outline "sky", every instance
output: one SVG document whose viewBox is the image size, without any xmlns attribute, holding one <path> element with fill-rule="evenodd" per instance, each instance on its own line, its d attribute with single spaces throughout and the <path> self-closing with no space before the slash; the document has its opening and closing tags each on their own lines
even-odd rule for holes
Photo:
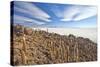
<svg viewBox="0 0 100 67">
<path fill-rule="evenodd" d="M 11 15 L 12 19 L 11 17 L 13 23 L 15 24 L 19 24 L 31 27 L 41 27 L 56 28 L 96 28 L 97 26 L 97 8 L 96 6 L 82 5 L 66 4 L 49 3 L 46 3 L 32 2 L 17 1 L 13 1 L 12 3 L 11 1 Z"/>
</svg>

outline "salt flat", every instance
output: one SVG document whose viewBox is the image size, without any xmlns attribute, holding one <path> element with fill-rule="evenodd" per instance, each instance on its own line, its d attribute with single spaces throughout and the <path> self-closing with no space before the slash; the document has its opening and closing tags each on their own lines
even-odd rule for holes
<svg viewBox="0 0 100 67">
<path fill-rule="evenodd" d="M 56 33 L 57 33 L 61 35 L 67 35 L 72 34 L 78 37 L 80 36 L 81 37 L 88 38 L 93 41 L 96 42 L 97 42 L 97 28 L 39 28 L 38 29 L 42 30 L 47 31 L 47 29 L 48 29 L 48 32 L 53 33 L 51 32 Z M 33 28 L 36 29 L 37 29 L 37 28 Z"/>
</svg>

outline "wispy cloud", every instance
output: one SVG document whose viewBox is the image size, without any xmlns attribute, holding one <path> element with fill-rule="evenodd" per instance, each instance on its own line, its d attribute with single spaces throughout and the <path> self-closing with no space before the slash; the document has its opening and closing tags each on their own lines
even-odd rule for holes
<svg viewBox="0 0 100 67">
<path fill-rule="evenodd" d="M 22 13 L 28 14 L 32 17 L 34 17 L 41 20 L 49 22 L 52 20 L 47 19 L 51 17 L 45 12 L 39 8 L 34 5 L 34 4 L 27 2 L 15 2 L 14 5 L 15 3 L 14 9 Z"/>
<path fill-rule="evenodd" d="M 79 21 L 84 19 L 89 18 L 96 15 L 97 13 L 97 8 L 95 7 L 86 7 L 82 9 L 81 7 L 80 14 L 72 20 L 76 21 Z"/>
<path fill-rule="evenodd" d="M 63 19 L 60 20 L 63 21 L 79 21 L 84 19 L 89 18 L 96 15 L 97 14 L 96 10 L 97 12 L 97 8 L 95 7 L 85 6 L 87 7 L 83 6 L 72 6 L 70 7 L 65 9 L 63 15 Z"/>
<path fill-rule="evenodd" d="M 67 4 L 69 5 L 57 4 L 51 4 L 47 3 L 47 4 L 42 3 L 26 2 L 20 1 L 22 2 L 16 1 L 14 3 L 14 23 L 22 23 L 24 26 L 24 22 L 27 25 L 31 26 L 32 25 L 38 26 L 49 27 L 79 27 L 84 26 L 85 28 L 86 24 L 88 26 L 92 26 L 90 27 L 96 26 L 95 20 L 96 22 L 96 17 L 95 17 L 97 13 L 97 8 L 93 6 L 89 6 L 77 5 L 71 5 Z M 80 22 L 76 24 L 77 23 L 72 23 L 75 22 Z M 64 23 L 64 22 L 68 22 L 69 23 Z M 82 20 L 86 19 L 85 20 L 85 21 Z M 88 23 L 83 23 L 86 22 Z M 42 4 L 42 8 L 41 6 Z"/>
<path fill-rule="evenodd" d="M 45 24 L 45 22 L 41 22 L 36 20 L 25 17 L 16 15 L 12 16 L 14 17 L 13 20 L 14 18 L 14 22 L 19 23 L 27 23 L 25 22 L 30 23 L 28 22 L 39 24 L 40 25 Z"/>
<path fill-rule="evenodd" d="M 70 8 L 66 8 L 63 13 L 63 19 L 60 20 L 63 21 L 72 21 L 74 16 L 78 14 L 80 12 L 79 9 L 80 8 L 74 7 L 68 7 Z"/>
<path fill-rule="evenodd" d="M 25 17 L 17 15 L 14 15 L 13 17 L 14 21 L 16 18 L 16 20 L 27 21 L 32 22 L 32 19 Z"/>
</svg>

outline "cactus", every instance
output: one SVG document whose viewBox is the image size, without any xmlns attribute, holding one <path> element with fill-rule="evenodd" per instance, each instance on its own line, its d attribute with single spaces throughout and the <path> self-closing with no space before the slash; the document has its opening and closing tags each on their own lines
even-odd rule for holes
<svg viewBox="0 0 100 67">
<path fill-rule="evenodd" d="M 10 55 L 13 57 L 13 56 L 17 58 L 11 58 L 15 61 L 13 61 L 13 65 L 22 65 L 39 64 L 46 64 L 59 63 L 76 62 L 92 61 L 96 61 L 97 59 L 97 44 L 93 42 L 89 39 L 81 37 L 75 37 L 74 35 L 70 34 L 69 36 L 65 35 L 60 35 L 56 33 L 50 33 L 47 31 L 37 30 L 22 26 L 17 25 L 15 26 L 14 27 L 14 31 L 13 36 L 14 34 L 13 42 L 11 44 L 13 48 L 12 47 L 12 51 L 13 49 L 12 54 L 14 51 L 14 55 Z M 19 53 L 17 52 L 18 50 L 17 51 L 14 49 L 19 49 L 20 51 Z"/>
</svg>

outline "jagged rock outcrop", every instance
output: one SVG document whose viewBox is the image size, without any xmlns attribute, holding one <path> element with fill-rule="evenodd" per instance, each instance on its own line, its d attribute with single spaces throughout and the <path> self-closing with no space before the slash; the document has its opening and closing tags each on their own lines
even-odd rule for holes
<svg viewBox="0 0 100 67">
<path fill-rule="evenodd" d="M 97 59 L 97 44 L 93 42 L 87 38 L 79 37 L 75 37 L 74 35 L 70 34 L 69 36 L 56 34 L 57 33 L 50 33 L 45 31 L 28 28 L 20 25 L 17 25 L 13 26 L 13 35 L 12 35 L 13 37 L 11 43 L 11 59 L 12 65 L 22 65 L 39 64 L 51 64 L 60 63 L 79 62 L 92 61 L 96 61 Z"/>
</svg>

